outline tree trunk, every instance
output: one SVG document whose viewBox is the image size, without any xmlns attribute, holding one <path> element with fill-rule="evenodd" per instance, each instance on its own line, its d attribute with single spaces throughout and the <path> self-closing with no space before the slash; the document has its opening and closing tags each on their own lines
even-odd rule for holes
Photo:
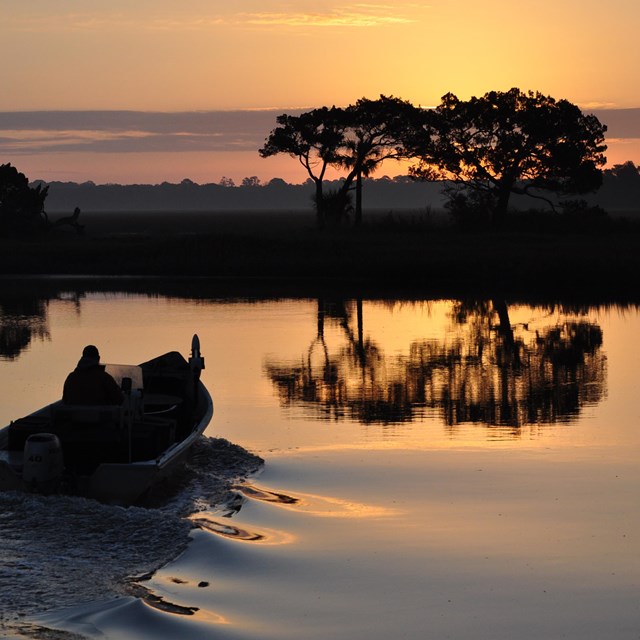
<svg viewBox="0 0 640 640">
<path fill-rule="evenodd" d="M 514 343 L 514 338 L 513 329 L 511 325 L 508 309 L 506 301 L 498 299 L 492 299 L 492 305 L 498 316 L 499 321 L 498 330 L 499 334 L 505 338 L 505 342 L 511 345 Z"/>
<path fill-rule="evenodd" d="M 503 300 L 493 299 L 491 303 L 499 318 L 498 333 L 502 338 L 503 342 L 503 366 L 518 369 L 521 367 L 520 353 L 516 345 L 514 332 L 510 320 L 507 303 Z"/>
<path fill-rule="evenodd" d="M 318 228 L 323 228 L 325 223 L 325 206 L 323 194 L 323 188 L 321 179 L 315 179 L 315 194 L 316 216 L 317 224 Z"/>
<path fill-rule="evenodd" d="M 356 177 L 356 190 L 355 213 L 355 225 L 360 226 L 362 222 L 362 176 L 361 171 L 358 171 Z"/>
<path fill-rule="evenodd" d="M 317 301 L 317 338 L 324 338 L 325 305 L 324 299 L 320 298 Z"/>
<path fill-rule="evenodd" d="M 491 222 L 494 227 L 502 227 L 506 218 L 512 187 L 511 182 L 506 184 L 501 184 L 498 189 L 496 201 L 493 209 Z"/>
<path fill-rule="evenodd" d="M 364 346 L 363 323 L 363 306 L 362 299 L 360 298 L 356 300 L 357 320 L 358 346 L 358 353 L 360 364 L 362 369 L 364 369 L 366 362 L 365 351 Z"/>
</svg>

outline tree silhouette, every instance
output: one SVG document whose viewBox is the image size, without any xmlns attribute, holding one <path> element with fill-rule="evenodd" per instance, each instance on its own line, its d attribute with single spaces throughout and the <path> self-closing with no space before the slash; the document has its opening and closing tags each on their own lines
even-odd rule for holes
<svg viewBox="0 0 640 640">
<path fill-rule="evenodd" d="M 260 179 L 256 176 L 249 176 L 251 177 L 246 177 L 242 179 L 241 184 L 242 187 L 249 187 L 249 188 L 262 186 L 261 185 Z"/>
<path fill-rule="evenodd" d="M 406 129 L 410 127 L 412 122 L 418 122 L 419 111 L 410 103 L 397 98 L 382 95 L 376 100 L 361 99 L 346 108 L 345 115 L 348 125 L 343 146 L 338 150 L 338 162 L 349 170 L 342 186 L 343 191 L 349 190 L 355 179 L 356 186 L 355 220 L 356 226 L 362 222 L 362 178 L 371 176 L 385 160 L 392 159 L 399 160 L 408 156 L 404 143 Z"/>
<path fill-rule="evenodd" d="M 627 161 L 622 164 L 615 164 L 611 169 L 605 170 L 605 174 L 608 173 L 617 179 L 622 181 L 626 181 L 630 183 L 638 184 L 640 181 L 640 171 L 633 161 Z"/>
<path fill-rule="evenodd" d="M 515 434 L 524 425 L 573 420 L 585 405 L 599 402 L 606 390 L 606 357 L 601 353 L 602 333 L 598 326 L 584 320 L 567 319 L 532 330 L 527 324 L 511 324 L 507 303 L 499 300 L 453 304 L 451 312 L 452 329 L 443 340 L 416 341 L 410 344 L 406 355 L 387 356 L 379 345 L 364 336 L 362 302 L 318 300 L 316 335 L 307 352 L 296 362 L 266 361 L 264 370 L 273 383 L 283 406 L 299 405 L 326 419 L 353 419 L 363 423 L 400 423 L 414 420 L 429 412 L 436 412 L 450 429 L 463 422 L 512 427 Z M 328 322 L 339 326 L 346 340 L 339 349 L 331 349 L 325 338 L 325 327 Z"/>
<path fill-rule="evenodd" d="M 544 200 L 553 207 L 553 202 L 547 195 L 581 194 L 596 190 L 602 182 L 601 166 L 605 164 L 604 127 L 594 115 L 584 115 L 578 107 L 565 100 L 556 100 L 540 93 L 524 92 L 514 88 L 506 92 L 493 91 L 464 102 L 451 93 L 444 95 L 440 105 L 431 112 L 425 112 L 421 126 L 414 131 L 412 147 L 419 163 L 410 169 L 413 176 L 424 179 L 451 181 L 453 206 L 470 206 L 489 211 L 494 224 L 499 225 L 503 223 L 512 194 L 527 195 Z"/>
<path fill-rule="evenodd" d="M 30 187 L 26 176 L 9 163 L 0 165 L 0 235 L 31 233 L 44 230 L 47 226 L 48 221 L 44 208 L 44 202 L 47 196 L 48 186 L 37 185 L 36 187 Z"/>
<path fill-rule="evenodd" d="M 26 176 L 9 163 L 0 165 L 0 236 L 31 234 L 39 233 L 66 226 L 74 228 L 77 233 L 82 234 L 85 226 L 79 224 L 78 219 L 81 212 L 77 206 L 72 215 L 63 217 L 51 223 L 44 209 L 44 203 L 48 194 L 49 186 L 41 183 L 31 187 Z"/>
<path fill-rule="evenodd" d="M 355 221 L 358 225 L 362 219 L 362 178 L 371 175 L 386 159 L 400 159 L 407 156 L 404 144 L 406 128 L 417 119 L 419 111 L 409 103 L 400 99 L 381 95 L 377 100 L 361 99 L 344 109 L 336 107 L 315 109 L 299 116 L 280 115 L 277 119 L 279 126 L 273 130 L 259 153 L 264 158 L 283 152 L 297 158 L 315 184 L 315 201 L 319 224 L 323 224 L 327 213 L 332 212 L 334 218 L 339 220 L 349 206 L 349 192 L 354 189 L 356 193 L 355 212 Z M 329 166 L 346 169 L 347 173 L 337 189 L 329 194 L 323 193 L 323 182 Z"/>
<path fill-rule="evenodd" d="M 323 182 L 327 168 L 337 161 L 337 150 L 344 141 L 345 126 L 343 109 L 322 107 L 296 116 L 281 114 L 276 120 L 279 126 L 272 130 L 264 145 L 258 152 L 263 159 L 280 153 L 285 153 L 297 159 L 304 168 L 315 185 L 315 200 L 318 225 L 323 226 L 325 219 L 325 212 L 323 194 Z"/>
</svg>

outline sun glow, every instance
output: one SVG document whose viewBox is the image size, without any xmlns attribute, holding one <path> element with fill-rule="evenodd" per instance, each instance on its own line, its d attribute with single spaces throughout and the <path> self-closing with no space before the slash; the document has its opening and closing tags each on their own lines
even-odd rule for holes
<svg viewBox="0 0 640 640">
<path fill-rule="evenodd" d="M 362 97 L 374 99 L 381 94 L 396 96 L 417 105 L 435 105 L 449 91 L 464 100 L 494 89 L 502 91 L 515 87 L 569 100 L 586 108 L 639 108 L 637 70 L 640 66 L 640 50 L 636 45 L 636 26 L 640 20 L 640 4 L 627 2 L 610 3 L 604 10 L 599 0 L 586 0 L 579 5 L 541 0 L 530 13 L 522 0 L 510 4 L 507 12 L 503 0 L 430 3 L 412 1 L 339 3 L 331 0 L 318 9 L 316 4 L 249 0 L 241 5 L 187 0 L 179 6 L 164 0 L 133 3 L 117 0 L 95 8 L 64 0 L 54 4 L 38 0 L 28 3 L 7 3 L 0 26 L 0 53 L 5 61 L 0 111 L 65 110 L 191 111 L 204 110 L 261 110 L 274 105 L 285 112 L 288 105 L 344 106 Z M 11 132 L 0 152 L 21 155 L 24 170 L 50 180 L 55 173 L 97 181 L 138 182 L 155 165 L 159 180 L 169 179 L 167 166 L 175 166 L 175 181 L 187 176 L 197 180 L 213 171 L 203 158 L 187 155 L 194 150 L 211 152 L 214 138 L 189 138 L 190 149 L 164 138 L 138 133 L 146 147 L 124 150 L 142 154 L 137 164 L 119 153 L 121 142 L 133 142 L 133 133 L 125 133 L 88 162 L 76 154 L 86 153 L 91 131 L 64 135 L 61 146 L 42 137 L 48 153 L 64 151 L 59 157 L 36 156 L 31 144 L 35 130 L 24 148 Z M 640 161 L 639 139 L 612 133 L 609 155 L 613 162 Z M 233 178 L 267 174 L 269 165 L 256 156 L 241 159 L 248 167 Z M 232 173 L 224 164 L 240 165 L 239 159 L 226 152 L 224 160 L 216 158 L 216 178 Z M 270 130 L 264 127 L 252 148 L 258 148 Z M 566 51 L 579 52 L 580 65 Z M 269 177 L 288 177 L 275 171 Z M 77 147 L 69 146 L 77 135 Z"/>
</svg>

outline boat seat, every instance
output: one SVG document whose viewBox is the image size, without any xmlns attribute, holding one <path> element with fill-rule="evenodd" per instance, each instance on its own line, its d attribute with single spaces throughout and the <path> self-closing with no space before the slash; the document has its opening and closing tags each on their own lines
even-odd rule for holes
<svg viewBox="0 0 640 640">
<path fill-rule="evenodd" d="M 86 452 L 95 448 L 98 453 L 101 446 L 116 445 L 122 441 L 124 431 L 123 427 L 126 420 L 123 415 L 123 407 L 119 405 L 67 405 L 61 404 L 52 408 L 52 431 L 59 436 L 63 446 L 63 451 L 74 452 L 77 447 Z"/>
<path fill-rule="evenodd" d="M 93 425 L 120 425 L 123 417 L 123 409 L 122 405 L 67 405 L 61 404 L 52 409 L 52 421 L 55 426 L 71 424 L 74 425 L 80 424 Z"/>
<path fill-rule="evenodd" d="M 122 416 L 123 410 L 122 406 L 106 405 L 68 405 L 58 404 L 51 406 L 49 415 L 36 415 L 24 417 L 13 422 L 9 428 L 8 449 L 22 451 L 29 436 L 38 433 L 52 433 L 58 436 L 67 454 L 70 444 L 86 447 L 91 444 L 99 447 L 112 443 L 119 443 L 123 438 L 121 426 L 123 422 Z"/>
</svg>

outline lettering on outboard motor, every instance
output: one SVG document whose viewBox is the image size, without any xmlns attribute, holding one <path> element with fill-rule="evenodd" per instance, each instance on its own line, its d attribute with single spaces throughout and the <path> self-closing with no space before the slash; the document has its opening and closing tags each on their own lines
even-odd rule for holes
<svg viewBox="0 0 640 640">
<path fill-rule="evenodd" d="M 38 433 L 28 437 L 24 447 L 22 477 L 25 484 L 37 491 L 48 492 L 54 490 L 62 477 L 64 465 L 61 445 L 57 435 L 49 433 Z"/>
</svg>

